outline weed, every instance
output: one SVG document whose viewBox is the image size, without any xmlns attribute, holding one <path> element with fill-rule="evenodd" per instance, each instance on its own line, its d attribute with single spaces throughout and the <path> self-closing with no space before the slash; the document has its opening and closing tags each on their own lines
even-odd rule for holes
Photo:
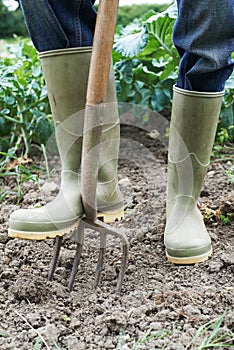
<svg viewBox="0 0 234 350">
<path fill-rule="evenodd" d="M 23 196 L 22 189 L 22 185 L 24 182 L 31 181 L 35 182 L 40 189 L 39 180 L 39 176 L 35 172 L 35 168 L 33 170 L 25 166 L 31 161 L 27 158 L 21 158 L 23 157 L 18 158 L 14 155 L 2 152 L 0 152 L 0 155 L 5 155 L 5 159 L 0 163 L 0 177 L 4 177 L 15 176 L 17 181 L 17 192 L 15 193 L 11 191 L 7 190 L 3 191 L 0 191 L 0 204 L 8 195 L 17 194 L 17 205 L 21 202 Z"/>
<path fill-rule="evenodd" d="M 226 312 L 224 312 L 220 317 L 205 324 L 198 329 L 194 338 L 187 348 L 188 349 L 196 350 L 200 350 L 212 348 L 219 348 L 223 349 L 225 347 L 231 347 L 233 348 L 234 337 L 234 333 L 230 331 L 226 333 L 220 334 L 221 332 L 221 326 L 225 318 L 226 314 Z M 202 336 L 203 340 L 199 346 L 193 347 L 192 346 L 196 340 L 200 339 Z"/>
<path fill-rule="evenodd" d="M 33 350 L 41 350 L 42 346 L 42 342 L 40 337 L 39 335 L 36 339 L 36 341 L 33 347 Z"/>
<path fill-rule="evenodd" d="M 8 335 L 5 331 L 1 330 L 0 331 L 0 337 L 9 337 L 9 333 Z"/>
<path fill-rule="evenodd" d="M 200 350 L 214 348 L 233 347 L 234 335 L 233 331 L 228 331 L 225 333 L 222 332 L 221 327 L 226 315 L 226 311 L 220 317 L 205 324 L 200 327 L 197 331 L 194 337 L 190 343 L 186 346 L 185 350 Z M 120 336 L 117 350 L 137 350 L 138 346 L 144 344 L 146 345 L 151 339 L 155 339 L 155 343 L 158 340 L 163 340 L 173 333 L 165 329 L 166 330 L 159 330 L 155 332 L 152 332 L 152 328 L 150 328 L 141 339 L 133 344 L 126 344 L 123 330 L 120 331 Z M 168 344 L 163 344 L 165 345 L 160 345 L 160 350 L 167 349 Z M 151 349 L 152 350 L 159 350 L 158 346 Z M 198 343 L 200 345 L 195 345 Z"/>
<path fill-rule="evenodd" d="M 231 224 L 232 214 L 230 213 L 225 214 L 227 215 L 220 215 L 220 220 L 226 225 L 227 225 Z"/>
<path fill-rule="evenodd" d="M 231 166 L 231 168 L 227 170 L 226 169 L 226 173 L 230 182 L 230 183 L 234 183 L 234 166 Z"/>
</svg>

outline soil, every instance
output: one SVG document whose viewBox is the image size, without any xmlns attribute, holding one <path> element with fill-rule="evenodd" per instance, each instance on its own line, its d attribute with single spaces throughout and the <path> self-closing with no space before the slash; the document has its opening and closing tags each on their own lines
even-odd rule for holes
<svg viewBox="0 0 234 350">
<path fill-rule="evenodd" d="M 119 182 L 124 197 L 125 209 L 125 219 L 113 225 L 127 232 L 130 244 L 130 254 L 128 266 L 121 294 L 115 294 L 114 290 L 120 265 L 121 249 L 120 241 L 108 237 L 108 245 L 104 269 L 99 287 L 94 291 L 92 286 L 98 251 L 98 240 L 96 234 L 87 231 L 82 259 L 72 292 L 68 292 L 67 285 L 73 261 L 75 246 L 72 236 L 65 237 L 57 268 L 52 281 L 47 280 L 50 262 L 52 257 L 54 241 L 50 240 L 36 242 L 7 238 L 8 219 L 11 212 L 18 208 L 16 204 L 17 195 L 13 194 L 7 196 L 1 205 L 0 228 L 0 350 L 19 350 L 37 349 L 38 333 L 43 339 L 42 349 L 83 350 L 99 350 L 112 349 L 129 350 L 145 337 L 147 341 L 137 345 L 134 349 L 168 349 L 172 350 L 195 349 L 199 341 L 191 344 L 199 327 L 219 317 L 226 311 L 226 316 L 221 326 L 221 333 L 230 333 L 234 326 L 234 288 L 233 284 L 234 278 L 234 188 L 226 173 L 229 164 L 221 160 L 211 161 L 199 202 L 213 245 L 213 257 L 207 261 L 196 265 L 179 266 L 169 263 L 164 254 L 163 235 L 165 224 L 165 210 L 167 155 L 167 147 L 156 130 L 129 125 L 122 125 L 122 131 L 119 167 Z M 21 208 L 32 207 L 39 203 L 43 205 L 57 194 L 59 179 L 57 171 L 54 177 L 48 180 L 45 174 L 41 174 L 41 190 L 31 181 L 22 184 L 23 197 L 20 203 Z M 15 177 L 1 179 L 2 190 L 18 191 Z M 220 218 L 220 213 L 226 216 L 231 213 L 229 224 L 225 224 Z M 32 157 L 34 163 L 40 164 L 36 151 Z M 58 159 L 55 155 L 50 165 L 54 166 Z"/>
</svg>

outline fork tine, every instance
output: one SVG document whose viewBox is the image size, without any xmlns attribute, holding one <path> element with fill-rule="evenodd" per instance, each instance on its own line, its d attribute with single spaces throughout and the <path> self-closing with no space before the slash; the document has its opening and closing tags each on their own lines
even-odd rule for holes
<svg viewBox="0 0 234 350">
<path fill-rule="evenodd" d="M 116 293 L 120 293 L 121 290 L 124 277 L 127 266 L 129 248 L 129 244 L 128 239 L 124 232 L 112 227 L 109 225 L 99 220 L 98 219 L 93 222 L 85 218 L 81 220 L 85 225 L 85 227 L 89 228 L 96 231 L 100 233 L 100 239 L 102 239 L 98 262 L 94 286 L 97 286 L 100 276 L 102 269 L 102 265 L 99 265 L 99 264 L 101 260 L 101 264 L 103 264 L 103 257 L 104 257 L 103 253 L 104 249 L 103 249 L 106 245 L 106 238 L 107 234 L 109 234 L 118 238 L 122 240 L 122 245 L 123 255 L 122 257 L 120 270 L 117 283 L 116 290 L 115 288 Z"/>
<path fill-rule="evenodd" d="M 99 283 L 100 278 L 103 268 L 104 259 L 106 250 L 106 234 L 100 233 L 100 247 L 98 260 L 96 270 L 94 284 L 94 288 L 96 289 Z"/>
<path fill-rule="evenodd" d="M 75 278 L 77 273 L 81 258 L 84 242 L 84 229 L 88 228 L 93 230 L 99 232 L 100 236 L 100 247 L 96 270 L 95 275 L 94 284 L 94 288 L 97 288 L 101 275 L 103 268 L 104 259 L 106 250 L 106 243 L 108 234 L 120 239 L 121 239 L 122 243 L 122 256 L 120 269 L 116 287 L 115 292 L 120 293 L 123 282 L 124 277 L 127 266 L 128 255 L 129 249 L 129 244 L 128 239 L 125 233 L 99 220 L 91 221 L 84 217 L 80 222 L 79 226 L 77 230 L 74 234 L 74 238 L 77 243 L 76 251 L 75 255 L 72 269 L 68 284 L 68 287 L 70 291 L 73 289 Z M 49 275 L 49 279 L 51 280 L 53 276 L 55 270 L 59 255 L 61 246 L 63 239 L 62 237 L 57 237 L 55 241 L 54 253 L 51 264 Z"/>
<path fill-rule="evenodd" d="M 53 277 L 54 273 L 57 263 L 61 247 L 63 239 L 63 237 L 56 237 L 55 242 L 53 258 L 52 259 L 48 276 L 48 280 L 51 281 Z"/>
<path fill-rule="evenodd" d="M 77 273 L 81 258 L 83 248 L 84 238 L 84 228 L 80 223 L 80 225 L 76 234 L 77 236 L 78 234 L 78 240 L 77 245 L 76 252 L 74 260 L 71 274 L 69 279 L 68 288 L 71 291 L 73 289 L 75 278 Z"/>
<path fill-rule="evenodd" d="M 116 293 L 120 293 L 121 291 L 122 286 L 124 277 L 126 271 L 128 258 L 128 249 L 129 251 L 128 242 L 123 241 L 123 254 L 121 264 L 119 275 L 115 291 Z"/>
</svg>

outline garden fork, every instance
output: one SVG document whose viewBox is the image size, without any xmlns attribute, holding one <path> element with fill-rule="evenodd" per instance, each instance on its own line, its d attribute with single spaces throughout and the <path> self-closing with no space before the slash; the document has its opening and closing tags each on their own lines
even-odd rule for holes
<svg viewBox="0 0 234 350">
<path fill-rule="evenodd" d="M 127 264 L 129 244 L 126 235 L 118 229 L 112 227 L 97 219 L 97 204 L 96 198 L 97 180 L 99 161 L 99 155 L 102 131 L 103 116 L 105 108 L 105 101 L 107 92 L 112 53 L 112 49 L 116 22 L 118 9 L 118 0 L 101 0 L 99 4 L 90 67 L 85 110 L 84 127 L 82 151 L 81 178 L 81 190 L 85 216 L 80 221 L 79 226 L 74 235 L 77 245 L 75 257 L 72 270 L 69 281 L 68 288 L 72 290 L 80 261 L 82 252 L 84 237 L 84 229 L 88 228 L 100 233 L 100 249 L 95 276 L 94 287 L 97 288 L 103 267 L 104 257 L 106 249 L 106 242 L 108 234 L 116 237 L 122 240 L 123 253 L 118 280 L 116 288 L 116 292 L 120 292 Z M 51 264 L 49 275 L 49 280 L 52 279 L 58 259 L 63 237 L 57 237 L 54 249 L 54 255 Z"/>
</svg>

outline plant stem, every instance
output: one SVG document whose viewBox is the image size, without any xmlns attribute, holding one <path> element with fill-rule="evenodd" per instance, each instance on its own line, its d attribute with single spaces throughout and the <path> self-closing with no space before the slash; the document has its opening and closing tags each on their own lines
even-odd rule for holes
<svg viewBox="0 0 234 350">
<path fill-rule="evenodd" d="M 48 160 L 45 146 L 44 144 L 41 144 L 41 146 L 43 154 L 45 161 L 47 174 L 49 181 L 50 179 L 50 172 L 48 164 Z"/>
</svg>

